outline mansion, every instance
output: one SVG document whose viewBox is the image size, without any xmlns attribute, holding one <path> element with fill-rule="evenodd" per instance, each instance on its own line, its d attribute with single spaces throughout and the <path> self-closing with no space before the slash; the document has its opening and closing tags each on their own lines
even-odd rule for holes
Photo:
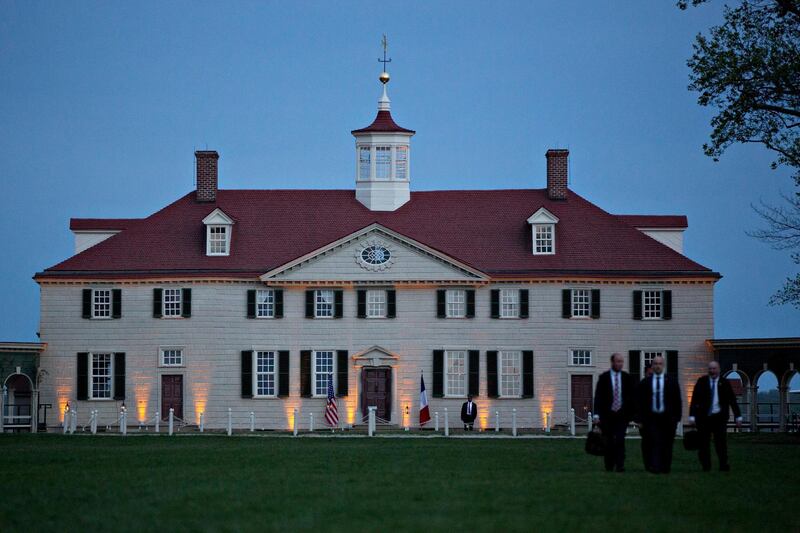
<svg viewBox="0 0 800 533">
<path fill-rule="evenodd" d="M 684 216 L 619 215 L 606 212 L 568 188 L 568 150 L 548 149 L 543 189 L 411 191 L 411 139 L 415 132 L 399 126 L 392 117 L 385 72 L 376 118 L 368 127 L 355 130 L 355 189 L 340 190 L 239 190 L 218 188 L 218 152 L 196 151 L 196 189 L 147 217 L 138 219 L 71 219 L 76 255 L 35 275 L 41 291 L 40 337 L 43 344 L 38 402 L 53 404 L 62 418 L 67 405 L 78 410 L 82 421 L 98 409 L 100 426 L 114 425 L 124 404 L 132 426 L 172 412 L 187 423 L 224 428 L 231 410 L 234 428 L 247 428 L 252 411 L 258 428 L 285 430 L 307 426 L 310 412 L 321 429 L 331 376 L 342 427 L 362 424 L 371 405 L 381 423 L 417 428 L 421 377 L 425 379 L 431 413 L 448 409 L 450 426 L 459 426 L 458 413 L 467 395 L 473 395 L 479 409 L 478 426 L 493 427 L 496 411 L 508 426 L 513 408 L 520 427 L 542 428 L 546 421 L 565 421 L 572 407 L 579 421 L 588 417 L 596 377 L 607 368 L 611 352 L 625 353 L 627 370 L 641 377 L 645 363 L 658 355 L 666 356 L 666 371 L 678 378 L 686 398 L 712 356 L 704 341 L 713 337 L 713 288 L 720 275 L 683 255 Z"/>
</svg>

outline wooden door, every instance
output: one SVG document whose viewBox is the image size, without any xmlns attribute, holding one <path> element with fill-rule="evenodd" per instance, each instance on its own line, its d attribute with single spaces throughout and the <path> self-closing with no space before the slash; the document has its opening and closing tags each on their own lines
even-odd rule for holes
<svg viewBox="0 0 800 533">
<path fill-rule="evenodd" d="M 161 411 L 162 419 L 168 419 L 169 411 L 170 407 L 174 409 L 174 416 L 181 419 L 183 418 L 183 375 L 162 375 L 161 392 Z"/>
<path fill-rule="evenodd" d="M 586 421 L 588 413 L 592 411 L 592 375 L 571 375 L 571 406 L 575 411 L 576 417 Z"/>
<path fill-rule="evenodd" d="M 362 413 L 366 418 L 369 406 L 376 406 L 376 417 L 389 421 L 391 414 L 391 369 L 385 368 L 364 368 L 362 371 Z"/>
</svg>

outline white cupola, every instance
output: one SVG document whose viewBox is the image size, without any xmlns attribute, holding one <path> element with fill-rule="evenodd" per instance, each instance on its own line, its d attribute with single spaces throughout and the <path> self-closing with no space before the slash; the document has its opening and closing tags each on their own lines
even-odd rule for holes
<svg viewBox="0 0 800 533">
<path fill-rule="evenodd" d="M 390 111 L 390 100 L 387 94 L 387 84 L 390 78 L 388 73 L 384 71 L 379 78 L 383 86 L 382 96 L 378 99 L 378 114 L 371 125 L 351 132 L 356 140 L 356 199 L 372 211 L 394 211 L 410 200 L 410 139 L 416 132 L 400 127 L 393 120 Z"/>
</svg>

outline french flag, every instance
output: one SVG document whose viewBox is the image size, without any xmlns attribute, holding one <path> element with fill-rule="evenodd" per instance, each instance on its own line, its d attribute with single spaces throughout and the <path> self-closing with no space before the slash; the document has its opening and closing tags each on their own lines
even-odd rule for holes
<svg viewBox="0 0 800 533">
<path fill-rule="evenodd" d="M 424 382 L 424 378 L 421 374 L 420 406 L 419 419 L 420 427 L 427 423 L 431 421 L 430 415 L 426 391 Z"/>
</svg>

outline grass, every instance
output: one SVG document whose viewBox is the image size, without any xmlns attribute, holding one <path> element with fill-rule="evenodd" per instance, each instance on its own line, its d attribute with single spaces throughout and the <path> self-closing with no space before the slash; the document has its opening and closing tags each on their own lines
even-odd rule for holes
<svg viewBox="0 0 800 533">
<path fill-rule="evenodd" d="M 621 474 L 603 472 L 600 459 L 582 453 L 583 440 L 461 439 L 379 439 L 193 436 L 115 436 L 11 435 L 0 435 L 0 466 L 5 486 L 0 499 L 0 531 L 193 530 L 341 530 L 360 531 L 417 530 L 570 531 L 574 530 L 655 531 L 797 531 L 800 505 L 800 439 L 786 435 L 735 435 L 730 440 L 732 473 L 701 473 L 695 456 L 676 444 L 673 474 L 658 477 L 642 471 L 639 441 L 628 441 L 628 472 Z"/>
</svg>

